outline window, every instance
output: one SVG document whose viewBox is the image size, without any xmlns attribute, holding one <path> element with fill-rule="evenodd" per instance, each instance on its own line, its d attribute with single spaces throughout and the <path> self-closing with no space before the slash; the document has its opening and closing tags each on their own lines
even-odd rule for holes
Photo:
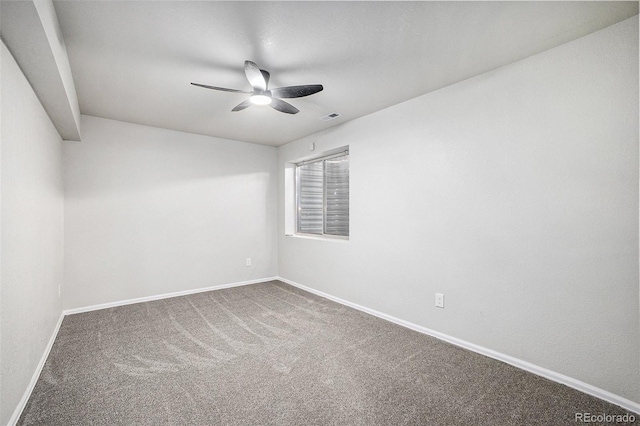
<svg viewBox="0 0 640 426">
<path fill-rule="evenodd" d="M 349 157 L 348 150 L 340 153 L 296 164 L 296 208 L 297 212 L 296 225 L 296 233 L 307 234 L 349 237 Z"/>
</svg>

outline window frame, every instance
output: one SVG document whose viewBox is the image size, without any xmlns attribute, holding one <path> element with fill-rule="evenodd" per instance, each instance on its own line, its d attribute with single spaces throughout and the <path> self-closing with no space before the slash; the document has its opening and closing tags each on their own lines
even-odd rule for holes
<svg viewBox="0 0 640 426">
<path fill-rule="evenodd" d="M 326 234 L 326 227 L 327 204 L 326 181 L 326 166 L 324 162 L 331 159 L 345 156 L 350 157 L 349 149 L 346 147 L 337 151 L 293 163 L 294 167 L 294 190 L 295 194 L 294 201 L 295 218 L 294 223 L 294 235 L 307 238 L 318 239 L 327 239 L 348 241 L 351 235 L 346 235 Z M 322 191 L 322 233 L 309 233 L 299 231 L 301 187 L 300 182 L 300 166 L 306 165 L 319 162 L 323 162 L 322 173 L 323 178 Z M 350 167 L 350 158 L 348 158 L 349 164 Z M 350 195 L 349 197 L 349 206 L 350 204 Z"/>
</svg>

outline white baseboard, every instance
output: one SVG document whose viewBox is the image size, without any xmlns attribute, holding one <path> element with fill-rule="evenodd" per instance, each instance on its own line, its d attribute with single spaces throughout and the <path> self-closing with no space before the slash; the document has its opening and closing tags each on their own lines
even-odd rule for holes
<svg viewBox="0 0 640 426">
<path fill-rule="evenodd" d="M 264 278 L 246 281 L 224 284 L 201 288 L 181 291 L 149 296 L 118 301 L 100 304 L 77 308 L 68 309 L 63 311 L 63 315 L 68 315 L 92 311 L 120 306 L 145 302 L 169 298 L 204 292 L 228 288 L 260 283 L 279 279 L 276 277 L 268 277 Z"/>
<path fill-rule="evenodd" d="M 619 406 L 627 410 L 640 414 L 640 404 L 576 379 L 499 352 L 474 344 L 416 324 L 377 311 L 311 288 L 281 277 L 277 277 L 278 280 L 306 291 L 386 320 L 421 333 L 432 336 L 455 345 L 506 363 L 521 369 L 596 397 Z"/>
<path fill-rule="evenodd" d="M 38 380 L 42 370 L 51 350 L 58 333 L 64 317 L 64 313 L 61 313 L 51 336 L 43 354 L 38 364 L 29 384 L 22 397 L 13 413 L 12 417 L 9 419 L 8 426 L 14 426 L 19 419 L 25 407 Z"/>
</svg>

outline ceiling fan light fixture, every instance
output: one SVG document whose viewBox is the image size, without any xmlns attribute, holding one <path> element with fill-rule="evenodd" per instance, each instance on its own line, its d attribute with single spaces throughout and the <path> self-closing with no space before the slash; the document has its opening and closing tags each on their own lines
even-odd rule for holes
<svg viewBox="0 0 640 426">
<path fill-rule="evenodd" d="M 256 105 L 268 105 L 272 102 L 272 98 L 269 96 L 262 94 L 255 94 L 250 97 L 251 104 L 252 103 Z"/>
</svg>

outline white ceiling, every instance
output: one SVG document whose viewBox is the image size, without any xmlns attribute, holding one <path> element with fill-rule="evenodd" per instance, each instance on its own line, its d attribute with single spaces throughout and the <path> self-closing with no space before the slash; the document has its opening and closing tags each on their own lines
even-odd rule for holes
<svg viewBox="0 0 640 426">
<path fill-rule="evenodd" d="M 81 112 L 90 115 L 188 132 L 276 146 L 390 106 L 549 49 L 638 14 L 638 2 L 221 2 L 203 1 L 121 2 L 55 1 L 55 6 L 67 49 Z M 271 72 L 270 87 L 321 83 L 325 90 L 309 97 L 289 100 L 302 111 L 296 115 L 283 114 L 268 107 L 253 106 L 241 112 L 230 112 L 233 107 L 246 99 L 247 95 L 209 90 L 192 86 L 190 82 L 248 90 L 242 63 L 248 59 Z M 330 122 L 318 119 L 335 111 L 342 116 Z"/>
</svg>

